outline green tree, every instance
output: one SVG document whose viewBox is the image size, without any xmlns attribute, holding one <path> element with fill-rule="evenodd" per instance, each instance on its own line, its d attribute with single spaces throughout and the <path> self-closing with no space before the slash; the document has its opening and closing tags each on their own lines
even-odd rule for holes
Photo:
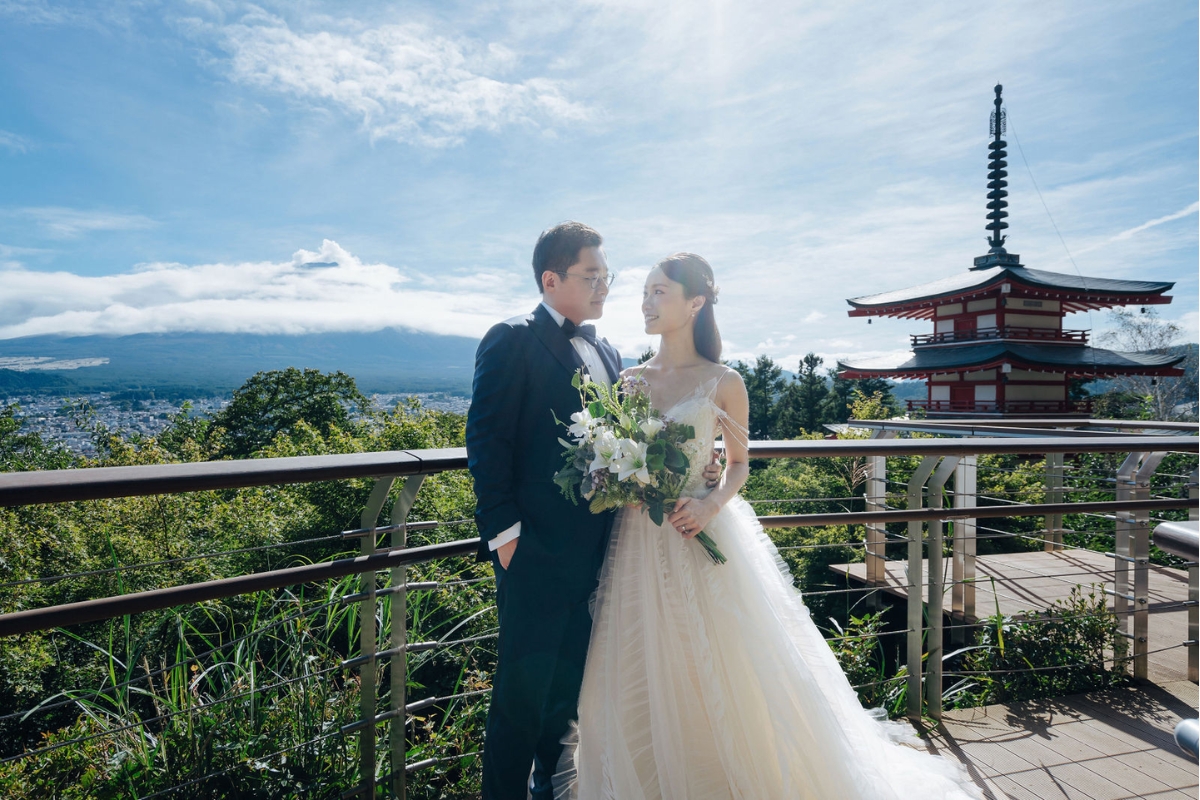
<svg viewBox="0 0 1200 800">
<path fill-rule="evenodd" d="M 645 351 L 640 356 L 638 360 L 639 365 L 647 362 L 655 356 L 656 354 L 655 350 L 651 347 L 647 347 Z"/>
<path fill-rule="evenodd" d="M 1160 355 L 1175 352 L 1174 347 L 1184 332 L 1177 323 L 1162 320 L 1153 307 L 1143 307 L 1139 313 L 1129 309 L 1114 309 L 1110 321 L 1113 327 L 1098 337 L 1099 342 L 1126 352 L 1146 352 Z M 1171 420 L 1176 407 L 1197 397 L 1196 369 L 1196 351 L 1190 348 L 1182 365 L 1186 375 L 1179 377 L 1158 377 L 1147 375 L 1126 375 L 1113 378 L 1115 392 L 1129 396 L 1147 398 L 1147 407 L 1140 410 L 1146 419 Z M 1109 409 L 1132 405 L 1118 400 L 1108 405 Z"/>
<path fill-rule="evenodd" d="M 751 439 L 766 439 L 772 437 L 775 426 L 775 408 L 777 399 L 785 388 L 785 381 L 782 376 L 782 368 L 766 355 L 761 355 L 752 366 L 740 361 L 732 365 L 741 375 L 747 390 L 749 405 L 749 430 Z"/>
<path fill-rule="evenodd" d="M 825 423 L 845 422 L 852 417 L 857 418 L 851 410 L 858 396 L 871 397 L 878 395 L 882 416 L 873 418 L 884 419 L 889 418 L 898 414 L 899 406 L 891 390 L 891 383 L 883 378 L 870 378 L 846 380 L 838 378 L 834 369 L 829 371 L 832 382 L 825 404 Z"/>
<path fill-rule="evenodd" d="M 355 407 L 364 412 L 369 406 L 367 398 L 360 393 L 352 377 L 340 371 L 328 374 L 312 369 L 290 367 L 284 370 L 264 371 L 254 375 L 235 391 L 230 404 L 217 414 L 209 431 L 215 441 L 218 454 L 236 457 L 246 457 L 267 446 L 280 434 L 291 434 L 302 421 L 324 436 L 334 429 L 347 429 L 353 427 L 350 411 Z"/>
<path fill-rule="evenodd" d="M 891 410 L 888 406 L 884 396 L 881 392 L 877 391 L 868 396 L 856 388 L 853 392 L 849 410 L 850 414 L 854 419 L 865 420 L 880 420 L 890 418 Z"/>
<path fill-rule="evenodd" d="M 23 431 L 23 419 L 19 416 L 20 404 L 12 403 L 0 409 L 0 472 L 67 468 L 75 465 L 76 459 L 71 452 L 59 444 L 45 441 L 36 433 Z"/>
<path fill-rule="evenodd" d="M 774 436 L 778 438 L 792 438 L 801 434 L 818 432 L 823 421 L 823 404 L 829 391 L 826 385 L 824 376 L 818 372 L 824 360 L 810 351 L 799 363 L 797 377 L 786 387 L 778 404 Z"/>
</svg>

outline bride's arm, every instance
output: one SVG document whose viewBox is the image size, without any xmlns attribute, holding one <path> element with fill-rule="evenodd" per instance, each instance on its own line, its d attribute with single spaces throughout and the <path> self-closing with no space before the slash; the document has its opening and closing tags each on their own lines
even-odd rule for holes
<svg viewBox="0 0 1200 800">
<path fill-rule="evenodd" d="M 726 467 L 716 488 L 705 498 L 682 498 L 667 520 L 685 537 L 690 538 L 700 532 L 725 504 L 737 494 L 749 477 L 748 440 L 748 395 L 740 374 L 732 370 L 720 383 L 714 399 L 723 412 L 720 422 L 725 446 Z"/>
</svg>

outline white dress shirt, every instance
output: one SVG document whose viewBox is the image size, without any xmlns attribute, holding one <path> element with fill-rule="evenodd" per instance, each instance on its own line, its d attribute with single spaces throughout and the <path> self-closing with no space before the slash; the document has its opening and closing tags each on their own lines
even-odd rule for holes
<svg viewBox="0 0 1200 800">
<path fill-rule="evenodd" d="M 580 357 L 585 368 L 592 380 L 611 387 L 611 380 L 596 348 L 583 337 L 576 335 L 569 340 Z M 519 537 L 522 528 L 519 521 L 512 526 L 494 537 L 489 543 L 489 549 L 493 551 Z M 544 302 L 540 304 L 552 317 L 560 328 L 565 320 L 565 316 Z"/>
</svg>

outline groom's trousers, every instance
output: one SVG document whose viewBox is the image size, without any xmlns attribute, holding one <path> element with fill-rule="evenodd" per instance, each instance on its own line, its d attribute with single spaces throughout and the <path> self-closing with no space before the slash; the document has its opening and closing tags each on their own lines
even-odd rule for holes
<svg viewBox="0 0 1200 800">
<path fill-rule="evenodd" d="M 488 719 L 483 758 L 483 800 L 524 800 L 531 792 L 533 800 L 552 800 L 551 779 L 563 749 L 562 740 L 577 715 L 577 705 L 591 630 L 591 618 L 587 600 L 571 603 L 556 603 L 521 581 L 537 581 L 537 575 L 507 574 L 497 566 L 497 602 L 500 619 L 498 658 Z M 518 553 L 510 566 L 518 567 L 521 557 Z"/>
</svg>

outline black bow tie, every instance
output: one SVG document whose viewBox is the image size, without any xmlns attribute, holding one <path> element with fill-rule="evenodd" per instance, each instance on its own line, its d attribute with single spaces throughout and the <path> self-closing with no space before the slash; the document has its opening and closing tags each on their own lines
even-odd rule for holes
<svg viewBox="0 0 1200 800">
<path fill-rule="evenodd" d="M 597 346 L 596 334 L 596 330 L 594 325 L 587 324 L 578 326 L 569 319 L 565 319 L 561 327 L 561 329 L 568 339 L 578 336 L 583 338 L 590 343 L 593 347 Z"/>
</svg>

